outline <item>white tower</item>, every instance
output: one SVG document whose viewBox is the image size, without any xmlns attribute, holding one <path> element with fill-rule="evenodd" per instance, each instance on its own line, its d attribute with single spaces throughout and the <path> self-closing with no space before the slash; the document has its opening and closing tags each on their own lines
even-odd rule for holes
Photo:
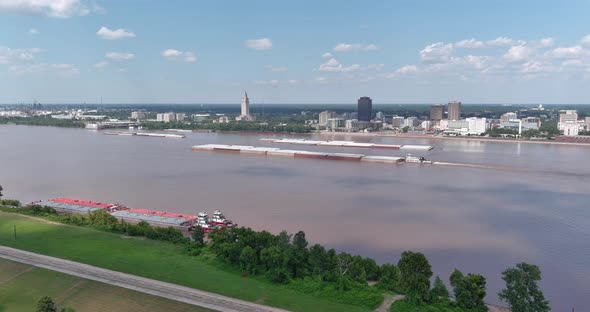
<svg viewBox="0 0 590 312">
<path fill-rule="evenodd" d="M 250 115 L 249 110 L 249 100 L 246 90 L 241 100 L 241 116 L 245 117 Z"/>
</svg>

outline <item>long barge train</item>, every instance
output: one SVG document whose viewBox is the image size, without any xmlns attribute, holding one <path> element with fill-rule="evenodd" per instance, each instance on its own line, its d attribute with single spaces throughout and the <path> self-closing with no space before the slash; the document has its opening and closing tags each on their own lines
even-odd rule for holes
<svg viewBox="0 0 590 312">
<path fill-rule="evenodd" d="M 201 226 L 205 232 L 210 232 L 213 228 L 228 227 L 233 227 L 237 225 L 230 220 L 226 219 L 224 215 L 220 210 L 216 210 L 210 219 L 206 212 L 200 212 L 196 215 L 191 215 L 143 209 L 130 208 L 118 203 L 107 203 L 63 197 L 49 199 L 33 202 L 32 205 L 45 206 L 55 209 L 58 213 L 83 214 L 99 210 L 103 210 L 118 219 L 130 223 L 137 223 L 144 221 L 153 226 L 164 227 L 172 226 L 186 232 L 193 230 L 197 226 Z"/>
</svg>

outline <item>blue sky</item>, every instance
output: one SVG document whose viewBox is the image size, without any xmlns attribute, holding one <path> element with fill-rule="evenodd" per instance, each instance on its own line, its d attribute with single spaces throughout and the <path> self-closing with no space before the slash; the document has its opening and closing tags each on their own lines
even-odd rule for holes
<svg viewBox="0 0 590 312">
<path fill-rule="evenodd" d="M 375 103 L 443 103 L 454 99 L 469 103 L 590 103 L 590 1 L 286 1 L 103 1 L 65 0 L 0 0 L 0 103 L 30 102 L 37 100 L 43 103 L 97 103 L 102 95 L 104 103 L 239 103 L 241 92 L 247 89 L 253 103 L 354 103 L 359 96 L 371 96 Z"/>
</svg>

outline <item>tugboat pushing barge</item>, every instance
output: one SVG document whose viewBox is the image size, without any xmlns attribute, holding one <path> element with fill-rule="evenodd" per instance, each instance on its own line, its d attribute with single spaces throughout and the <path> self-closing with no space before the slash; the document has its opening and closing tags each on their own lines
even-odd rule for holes
<svg viewBox="0 0 590 312">
<path fill-rule="evenodd" d="M 38 201 L 31 203 L 31 205 L 44 206 L 55 209 L 57 213 L 78 214 L 87 214 L 94 211 L 102 210 L 106 212 L 120 220 L 131 223 L 137 223 L 144 221 L 153 226 L 163 227 L 167 227 L 171 226 L 186 232 L 193 230 L 197 226 L 202 227 L 205 232 L 209 232 L 215 228 L 233 227 L 237 225 L 231 221 L 226 219 L 223 213 L 219 210 L 215 211 L 212 218 L 210 220 L 206 212 L 200 212 L 196 215 L 189 215 L 151 210 L 129 208 L 121 204 L 116 204 L 60 197 L 51 199 Z"/>
</svg>

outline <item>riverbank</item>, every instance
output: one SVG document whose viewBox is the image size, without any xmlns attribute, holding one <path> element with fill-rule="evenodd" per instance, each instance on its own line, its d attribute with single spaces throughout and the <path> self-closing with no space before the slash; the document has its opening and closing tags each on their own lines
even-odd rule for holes
<svg viewBox="0 0 590 312">
<path fill-rule="evenodd" d="M 195 257 L 184 254 L 181 246 L 170 243 L 141 238 L 132 238 L 118 234 L 105 232 L 87 228 L 48 223 L 43 221 L 29 218 L 12 213 L 0 212 L 0 245 L 91 265 L 98 267 L 171 283 L 211 292 L 243 300 L 294 311 L 371 311 L 370 309 L 352 305 L 343 304 L 299 292 L 282 285 L 274 284 L 258 276 L 241 277 L 239 271 L 219 262 L 210 253 Z M 13 238 L 14 225 L 16 226 L 17 240 Z"/>
<path fill-rule="evenodd" d="M 556 145 L 577 146 L 590 147 L 590 143 L 568 142 L 559 142 L 547 140 L 537 140 L 515 139 L 508 139 L 485 137 L 462 137 L 464 136 L 453 137 L 436 135 L 414 134 L 405 134 L 381 132 L 362 133 L 358 132 L 357 133 L 339 132 L 319 132 L 319 135 L 326 136 L 342 135 L 343 136 L 372 137 L 384 137 L 406 139 L 424 139 L 466 141 L 484 142 L 505 143 L 515 143 L 538 144 Z"/>
</svg>

